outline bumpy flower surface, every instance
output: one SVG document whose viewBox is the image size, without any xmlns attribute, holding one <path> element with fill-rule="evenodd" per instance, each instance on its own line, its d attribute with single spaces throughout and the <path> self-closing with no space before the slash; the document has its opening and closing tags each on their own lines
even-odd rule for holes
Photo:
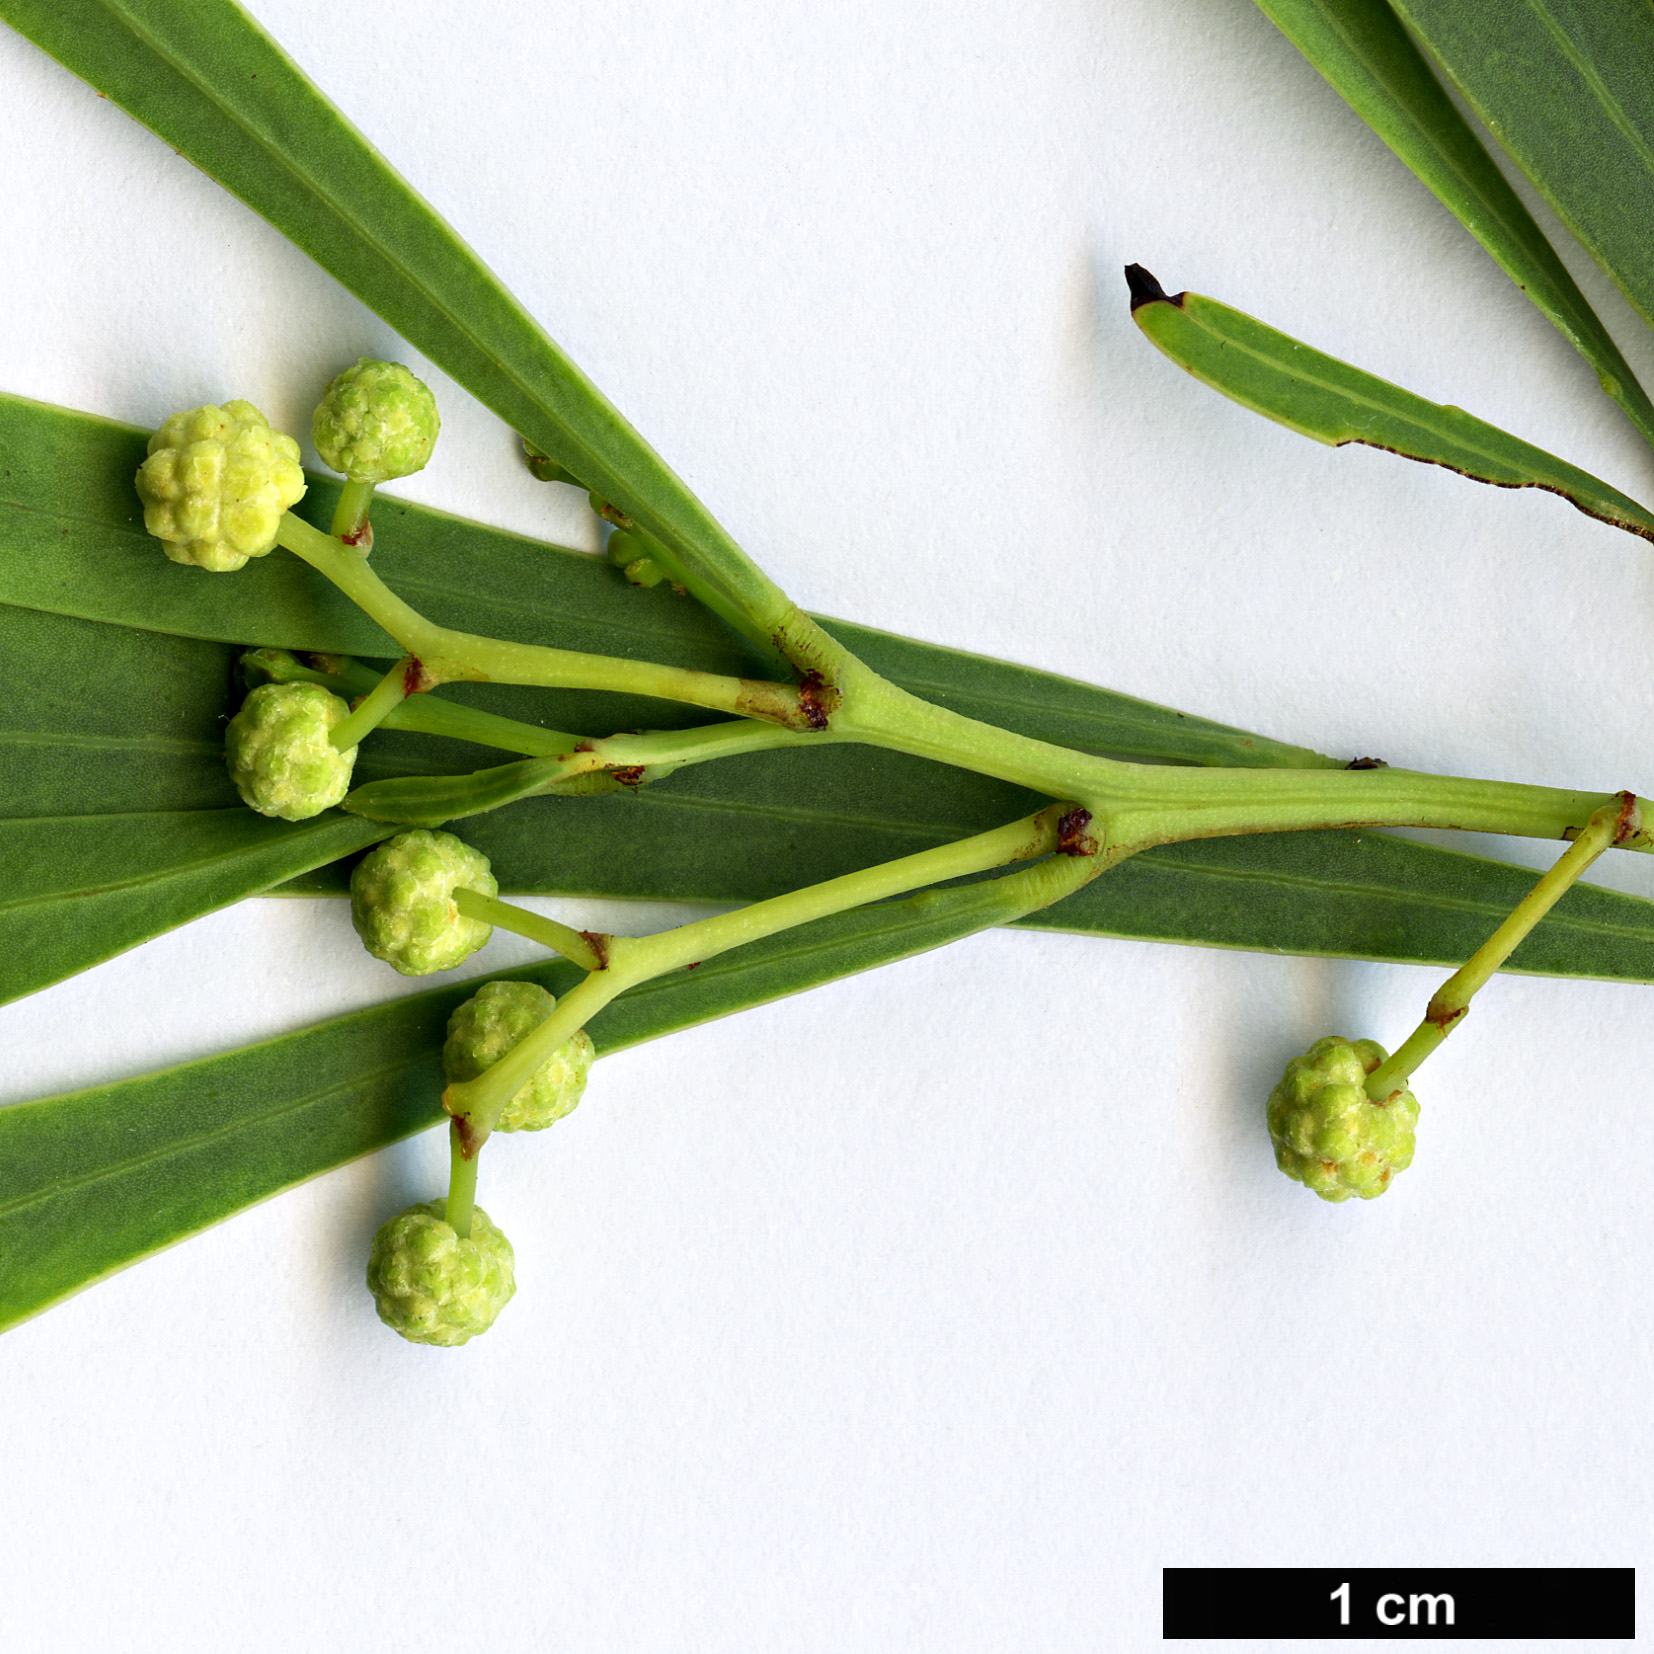
<svg viewBox="0 0 1654 1654">
<path fill-rule="evenodd" d="M 460 1345 L 489 1328 L 514 1293 L 514 1252 L 508 1240 L 480 1208 L 474 1209 L 469 1238 L 462 1239 L 446 1220 L 444 1200 L 414 1205 L 386 1222 L 373 1237 L 366 1278 L 381 1320 L 406 1339 L 418 1343 L 448 1347 Z"/>
<path fill-rule="evenodd" d="M 363 358 L 331 381 L 313 416 L 312 435 L 317 451 L 329 466 L 355 481 L 377 483 L 406 476 L 424 468 L 430 457 L 441 426 L 433 394 L 406 366 Z"/>
<path fill-rule="evenodd" d="M 330 732 L 349 715 L 346 701 L 315 684 L 271 684 L 253 688 L 226 729 L 226 760 L 230 776 L 244 802 L 262 814 L 290 821 L 305 820 L 340 802 L 348 791 L 357 747 L 340 750 L 331 743 Z"/>
<path fill-rule="evenodd" d="M 1387 1054 L 1376 1042 L 1330 1036 L 1317 1041 L 1305 1055 L 1291 1059 L 1267 1103 L 1267 1119 L 1279 1169 L 1328 1201 L 1341 1202 L 1355 1195 L 1368 1200 L 1384 1193 L 1395 1173 L 1405 1169 L 1413 1159 L 1419 1106 L 1410 1089 L 1382 1104 L 1370 1101 L 1365 1092 L 1365 1080 L 1385 1059 Z"/>
<path fill-rule="evenodd" d="M 282 514 L 302 497 L 306 488 L 295 440 L 275 431 L 251 403 L 235 399 L 221 406 L 208 405 L 170 416 L 149 440 L 148 456 L 135 478 L 147 531 L 161 540 L 168 558 L 217 572 L 233 571 L 274 548 Z"/>
<path fill-rule="evenodd" d="M 449 1021 L 443 1059 L 447 1078 L 453 1082 L 469 1081 L 482 1074 L 549 1017 L 556 1004 L 554 997 L 536 984 L 517 981 L 491 981 L 454 1011 Z M 510 1101 L 493 1129 L 504 1131 L 544 1129 L 573 1110 L 583 1094 L 595 1052 L 590 1038 L 582 1028 L 561 1044 Z"/>
<path fill-rule="evenodd" d="M 451 891 L 462 886 L 492 898 L 499 890 L 486 857 L 447 832 L 417 829 L 399 834 L 368 854 L 352 873 L 352 920 L 368 951 L 405 975 L 422 975 L 455 967 L 489 940 L 492 926 L 461 916 Z"/>
</svg>

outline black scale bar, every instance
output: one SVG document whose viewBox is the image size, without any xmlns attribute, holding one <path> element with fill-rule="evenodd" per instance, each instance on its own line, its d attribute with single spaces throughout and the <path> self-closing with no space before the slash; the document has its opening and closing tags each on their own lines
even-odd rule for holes
<svg viewBox="0 0 1654 1654">
<path fill-rule="evenodd" d="M 1569 1568 L 1228 1569 L 1168 1568 L 1163 1570 L 1163 1639 L 1331 1639 L 1358 1638 L 1457 1639 L 1629 1639 L 1635 1636 L 1634 1568 Z"/>
</svg>

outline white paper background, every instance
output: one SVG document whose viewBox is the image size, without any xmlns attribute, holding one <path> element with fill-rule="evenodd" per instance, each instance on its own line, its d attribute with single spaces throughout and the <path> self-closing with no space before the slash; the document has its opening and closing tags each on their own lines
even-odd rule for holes
<svg viewBox="0 0 1654 1654">
<path fill-rule="evenodd" d="M 1502 978 L 1423 1076 L 1419 1160 L 1382 1202 L 1326 1207 L 1274 1171 L 1260 1109 L 1286 1057 L 1329 1030 L 1399 1041 L 1443 973 L 1003 932 L 605 1061 L 569 1123 L 489 1153 L 481 1197 L 516 1243 L 521 1290 L 495 1330 L 460 1353 L 414 1349 L 381 1329 L 360 1280 L 368 1237 L 387 1214 L 444 1186 L 437 1134 L 320 1180 L 103 1284 L 0 1340 L 0 1639 L 8 1648 L 757 1650 L 1132 1650 L 1157 1642 L 1162 1565 L 1636 1564 L 1648 1550 L 1649 990 Z M 1134 259 L 1431 397 L 1459 403 L 1646 497 L 1650 455 L 1557 334 L 1245 0 L 1017 0 L 518 4 L 257 0 L 260 19 L 496 270 L 793 596 L 815 610 L 1065 672 L 1332 752 L 1576 788 L 1649 787 L 1651 551 L 1538 493 L 1494 491 L 1369 450 L 1326 450 L 1242 412 L 1170 367 L 1131 327 L 1119 267 Z M 0 31 L 0 172 L 8 208 L 0 388 L 136 421 L 241 394 L 296 432 L 330 373 L 362 352 L 421 360 L 259 219 L 25 42 Z M 341 905 L 259 901 L 208 919 L 0 1014 L 6 1101 L 148 1070 L 414 989 L 360 953 Z M 433 369 L 445 436 L 407 496 L 570 543 L 596 543 L 573 494 L 531 484 L 498 422 Z M 1567 254 L 1645 377 L 1654 352 L 1602 277 Z M 1592 877 L 1649 893 L 1654 867 L 1621 856 Z M 503 939 L 471 965 L 494 970 L 532 951 Z M 1537 867 L 1554 847 L 1492 844 Z"/>
</svg>

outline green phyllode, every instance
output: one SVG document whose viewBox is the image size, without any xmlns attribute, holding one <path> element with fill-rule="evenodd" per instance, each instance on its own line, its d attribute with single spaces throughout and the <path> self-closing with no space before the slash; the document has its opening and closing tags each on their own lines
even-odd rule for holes
<svg viewBox="0 0 1654 1654">
<path fill-rule="evenodd" d="M 207 405 L 170 416 L 148 441 L 148 456 L 135 475 L 147 531 L 161 540 L 168 558 L 215 572 L 237 571 L 252 557 L 264 556 L 274 548 L 282 515 L 305 494 L 297 442 L 273 430 L 258 410 L 246 401 L 233 400 L 221 406 Z"/>
<path fill-rule="evenodd" d="M 355 482 L 378 483 L 404 477 L 422 469 L 430 459 L 441 425 L 432 392 L 405 366 L 363 358 L 331 380 L 312 418 L 312 438 L 323 461 Z"/>
<path fill-rule="evenodd" d="M 485 984 L 479 992 L 456 1009 L 449 1020 L 442 1060 L 449 1082 L 464 1082 L 477 1078 L 551 1015 L 556 1003 L 554 996 L 534 983 L 498 980 Z M 592 1040 L 582 1028 L 557 1048 L 530 1080 L 511 1098 L 493 1129 L 497 1131 L 541 1130 L 573 1111 L 584 1093 L 594 1055 Z"/>
<path fill-rule="evenodd" d="M 381 1320 L 408 1341 L 446 1347 L 461 1345 L 489 1328 L 514 1293 L 514 1253 L 509 1241 L 481 1208 L 473 1209 L 469 1238 L 461 1238 L 446 1219 L 443 1200 L 413 1205 L 383 1224 L 373 1237 L 366 1278 Z"/>
<path fill-rule="evenodd" d="M 489 940 L 493 928 L 484 922 L 462 916 L 452 894 L 460 886 L 493 898 L 499 892 L 487 857 L 447 832 L 416 829 L 399 834 L 370 852 L 354 870 L 350 882 L 353 923 L 369 952 L 405 975 L 423 975 L 455 967 Z"/>
<path fill-rule="evenodd" d="M 1326 1200 L 1339 1203 L 1355 1195 L 1368 1200 L 1383 1193 L 1395 1174 L 1412 1164 L 1419 1106 L 1411 1091 L 1403 1088 L 1382 1104 L 1369 1099 L 1365 1081 L 1387 1057 L 1377 1042 L 1329 1036 L 1317 1041 L 1304 1055 L 1291 1059 L 1267 1103 L 1267 1121 L 1279 1169 Z"/>
<path fill-rule="evenodd" d="M 316 684 L 270 684 L 254 687 L 226 728 L 225 753 L 230 776 L 244 802 L 259 813 L 289 821 L 305 820 L 339 803 L 347 793 L 358 748 L 338 749 L 330 739 L 331 731 L 350 714 L 347 702 Z"/>
</svg>

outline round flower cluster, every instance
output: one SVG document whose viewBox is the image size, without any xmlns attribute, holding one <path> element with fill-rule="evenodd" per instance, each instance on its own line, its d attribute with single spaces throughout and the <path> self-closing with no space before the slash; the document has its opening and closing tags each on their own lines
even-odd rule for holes
<svg viewBox="0 0 1654 1654">
<path fill-rule="evenodd" d="M 434 395 L 406 366 L 363 358 L 330 382 L 313 416 L 312 438 L 324 462 L 354 481 L 378 483 L 410 475 L 427 465 L 441 426 Z"/>
<path fill-rule="evenodd" d="M 449 1021 L 442 1055 L 447 1078 L 452 1082 L 471 1081 L 493 1065 L 552 1014 L 556 1001 L 550 993 L 533 983 L 501 980 L 491 981 L 454 1011 Z M 559 1046 L 509 1102 L 494 1127 L 495 1131 L 542 1130 L 572 1111 L 583 1095 L 594 1056 L 593 1042 L 583 1028 Z"/>
<path fill-rule="evenodd" d="M 382 1225 L 373 1238 L 366 1278 L 381 1320 L 411 1342 L 448 1347 L 460 1345 L 489 1328 L 515 1291 L 513 1248 L 480 1207 L 473 1210 L 469 1237 L 461 1238 L 446 1219 L 446 1202 L 435 1201 L 411 1206 Z"/>
<path fill-rule="evenodd" d="M 305 820 L 340 802 L 348 793 L 357 747 L 340 750 L 332 744 L 331 731 L 349 715 L 348 703 L 317 684 L 264 684 L 251 690 L 226 730 L 226 760 L 230 776 L 244 802 L 262 814 L 290 821 Z"/>
<path fill-rule="evenodd" d="M 160 539 L 168 558 L 215 572 L 233 571 L 274 549 L 282 515 L 305 494 L 297 442 L 273 430 L 258 410 L 246 401 L 233 400 L 221 406 L 207 405 L 170 416 L 149 440 L 147 457 L 134 480 L 143 505 L 146 531 Z"/>
<path fill-rule="evenodd" d="M 369 952 L 405 975 L 423 975 L 455 967 L 489 940 L 492 926 L 463 916 L 452 894 L 460 886 L 492 898 L 499 892 L 486 857 L 447 832 L 416 829 L 399 834 L 370 852 L 355 869 L 350 880 L 353 923 Z"/>
<path fill-rule="evenodd" d="M 1354 1195 L 1368 1200 L 1383 1193 L 1395 1174 L 1412 1163 L 1419 1105 L 1407 1088 L 1381 1104 L 1367 1098 L 1365 1079 L 1387 1058 L 1384 1049 L 1373 1041 L 1327 1036 L 1289 1063 L 1267 1103 L 1267 1119 L 1279 1169 L 1326 1200 L 1339 1203 Z"/>
</svg>

